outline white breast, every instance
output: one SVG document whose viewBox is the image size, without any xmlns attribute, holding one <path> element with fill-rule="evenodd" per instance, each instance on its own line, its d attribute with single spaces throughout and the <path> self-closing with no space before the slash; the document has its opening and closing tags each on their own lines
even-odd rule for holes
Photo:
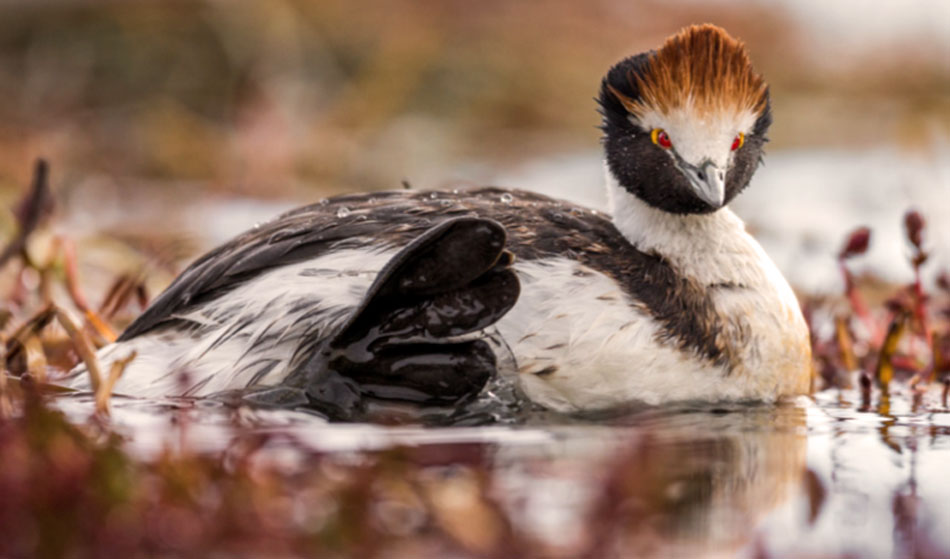
<svg viewBox="0 0 950 559">
<path fill-rule="evenodd" d="M 516 358 L 519 382 L 529 399 L 561 412 L 608 408 L 632 402 L 652 404 L 692 400 L 773 400 L 783 395 L 800 393 L 808 387 L 800 380 L 807 377 L 807 356 L 802 356 L 802 343 L 788 344 L 788 339 L 807 340 L 807 330 L 796 306 L 790 309 L 781 303 L 777 293 L 754 290 L 730 291 L 714 299 L 725 320 L 736 327 L 735 335 L 742 337 L 741 365 L 731 370 L 711 363 L 696 352 L 685 352 L 659 335 L 661 327 L 642 306 L 626 297 L 614 280 L 571 260 L 560 258 L 519 264 L 516 268 L 522 281 L 522 295 L 514 309 L 497 326 Z"/>
<path fill-rule="evenodd" d="M 565 411 L 611 407 L 632 401 L 659 403 L 663 401 L 688 399 L 708 392 L 721 378 L 721 372 L 672 347 L 664 347 L 657 342 L 658 325 L 641 306 L 629 299 L 614 280 L 571 260 L 558 258 L 543 261 L 523 263 L 517 266 L 522 283 L 522 295 L 514 309 L 499 324 L 499 331 L 508 342 L 517 359 L 518 375 L 523 390 L 532 400 L 550 408 Z"/>
</svg>

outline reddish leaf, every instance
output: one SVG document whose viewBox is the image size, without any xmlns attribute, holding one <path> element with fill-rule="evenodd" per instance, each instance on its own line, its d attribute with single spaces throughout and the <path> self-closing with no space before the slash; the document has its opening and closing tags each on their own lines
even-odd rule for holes
<svg viewBox="0 0 950 559">
<path fill-rule="evenodd" d="M 850 234 L 846 243 L 839 254 L 839 259 L 846 259 L 856 255 L 862 254 L 866 252 L 870 243 L 871 231 L 868 227 L 859 227 Z"/>
<path fill-rule="evenodd" d="M 910 210 L 905 215 L 904 222 L 907 236 L 909 240 L 916 248 L 920 249 L 922 245 L 922 235 L 925 224 L 924 218 L 915 210 Z"/>
</svg>

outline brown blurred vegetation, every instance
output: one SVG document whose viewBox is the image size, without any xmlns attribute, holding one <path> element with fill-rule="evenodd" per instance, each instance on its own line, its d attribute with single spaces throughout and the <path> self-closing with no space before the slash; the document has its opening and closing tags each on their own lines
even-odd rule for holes
<svg viewBox="0 0 950 559">
<path fill-rule="evenodd" d="M 950 130 L 950 68 L 924 44 L 902 50 L 868 47 L 864 58 L 845 58 L 843 52 L 810 43 L 812 37 L 774 3 L 551 0 L 543 3 L 489 1 L 334 0 L 95 2 L 58 0 L 4 2 L 0 11 L 0 189 L 15 188 L 26 181 L 33 157 L 47 156 L 65 186 L 92 176 L 118 177 L 125 187 L 188 181 L 220 191 L 312 198 L 311 187 L 326 191 L 394 187 L 405 177 L 418 186 L 433 187 L 448 179 L 478 178 L 477 170 L 456 167 L 464 161 L 500 165 L 542 155 L 595 147 L 598 135 L 592 98 L 604 71 L 619 58 L 657 45 L 665 36 L 690 23 L 713 21 L 748 42 L 757 66 L 772 83 L 777 117 L 773 147 L 890 142 L 924 145 L 935 130 Z"/>
</svg>

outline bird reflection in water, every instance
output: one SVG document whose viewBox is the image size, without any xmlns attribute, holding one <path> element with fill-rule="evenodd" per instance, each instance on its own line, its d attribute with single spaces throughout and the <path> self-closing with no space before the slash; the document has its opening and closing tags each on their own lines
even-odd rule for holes
<svg viewBox="0 0 950 559">
<path fill-rule="evenodd" d="M 557 429 L 558 442 L 542 447 L 500 447 L 495 461 L 502 480 L 502 498 L 513 518 L 521 519 L 523 528 L 564 556 L 612 557 L 634 552 L 638 556 L 703 556 L 714 552 L 730 554 L 756 544 L 756 527 L 766 515 L 798 493 L 806 474 L 806 412 L 801 406 L 774 406 L 734 407 L 728 410 L 684 410 L 647 412 L 622 420 L 636 426 L 579 426 Z"/>
</svg>

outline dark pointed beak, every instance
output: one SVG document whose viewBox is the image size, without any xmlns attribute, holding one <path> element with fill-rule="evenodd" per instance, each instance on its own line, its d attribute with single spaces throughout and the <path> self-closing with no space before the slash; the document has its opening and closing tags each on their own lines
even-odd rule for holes
<svg viewBox="0 0 950 559">
<path fill-rule="evenodd" d="M 725 171 L 708 159 L 698 166 L 686 165 L 683 171 L 688 180 L 695 195 L 713 209 L 720 209 L 725 203 Z"/>
</svg>

